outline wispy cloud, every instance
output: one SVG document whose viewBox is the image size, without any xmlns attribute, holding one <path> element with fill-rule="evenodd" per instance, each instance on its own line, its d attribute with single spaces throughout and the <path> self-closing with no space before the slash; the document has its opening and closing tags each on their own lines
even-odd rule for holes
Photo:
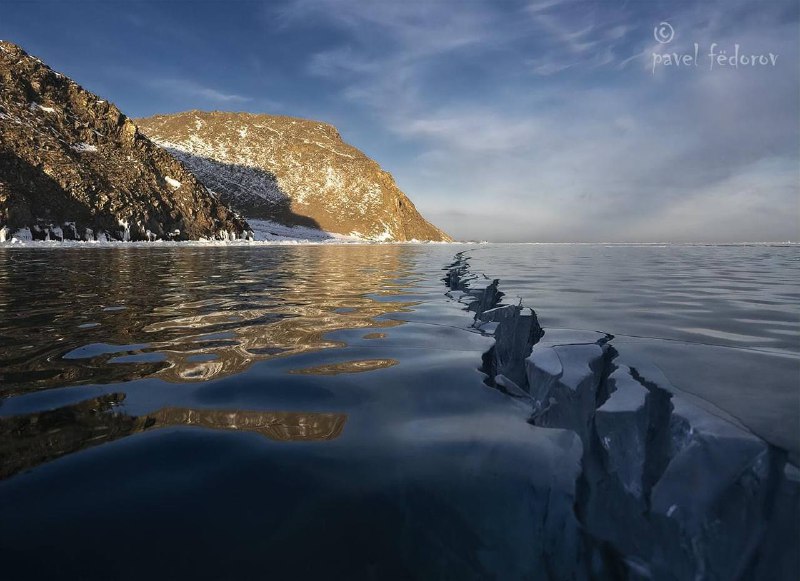
<svg viewBox="0 0 800 581">
<path fill-rule="evenodd" d="M 531 29 L 544 40 L 537 45 L 536 55 L 527 61 L 531 71 L 538 75 L 548 76 L 577 66 L 585 70 L 598 68 L 613 64 L 625 58 L 629 35 L 637 30 L 630 22 L 630 14 L 624 10 L 624 5 L 613 2 L 592 3 L 569 0 L 547 2 L 536 2 L 528 5 L 525 10 L 530 21 Z"/>
<path fill-rule="evenodd" d="M 800 194 L 798 174 L 787 169 L 798 158 L 798 11 L 791 0 L 777 0 L 764 7 L 752 0 L 715 1 L 700 3 L 547 0 L 540 2 L 452 2 L 416 3 L 298 0 L 285 11 L 285 26 L 325 23 L 344 33 L 343 41 L 309 57 L 306 71 L 339 87 L 340 98 L 371 115 L 381 129 L 417 150 L 414 158 L 390 168 L 417 204 L 458 236 L 476 238 L 566 240 L 717 240 L 793 238 L 800 236 L 796 215 Z M 653 76 L 648 66 L 652 50 L 662 50 L 653 38 L 653 26 L 668 19 L 678 31 L 672 51 L 696 42 L 774 50 L 782 55 L 783 68 L 757 71 L 673 71 Z M 446 210 L 455 204 L 462 205 L 459 216 Z"/>
<path fill-rule="evenodd" d="M 221 91 L 211 87 L 205 86 L 192 80 L 175 78 L 154 78 L 146 80 L 146 84 L 154 90 L 163 91 L 175 96 L 191 101 L 199 98 L 210 103 L 225 104 L 238 104 L 250 102 L 252 98 L 247 96 Z"/>
<path fill-rule="evenodd" d="M 491 33 L 496 13 L 484 2 L 471 2 L 467 9 L 459 9 L 458 5 L 447 1 L 427 2 L 393 2 L 383 1 L 361 2 L 350 0 L 295 0 L 279 11 L 281 21 L 284 26 L 291 26 L 300 22 L 323 21 L 350 32 L 357 41 L 368 41 L 376 38 L 401 50 L 395 55 L 408 59 L 450 51 L 479 43 L 492 41 L 494 37 Z"/>
</svg>

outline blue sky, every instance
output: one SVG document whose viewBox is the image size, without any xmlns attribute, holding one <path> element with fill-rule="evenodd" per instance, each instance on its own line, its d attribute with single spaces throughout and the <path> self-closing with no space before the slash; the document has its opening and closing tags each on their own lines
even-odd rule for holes
<svg viewBox="0 0 800 581">
<path fill-rule="evenodd" d="M 290 0 L 275 2 L 173 0 L 157 2 L 79 0 L 54 2 L 4 0 L 0 23 L 0 38 L 13 41 L 134 117 L 197 108 L 271 113 L 313 118 L 336 124 L 344 138 L 380 162 L 428 218 L 458 238 L 518 241 L 743 241 L 800 239 L 800 62 L 800 9 L 796 0 L 649 1 L 645 0 L 411 0 Z M 709 50 L 733 52 L 737 43 L 745 56 L 778 55 L 772 64 L 710 67 Z M 665 66 L 665 54 L 694 57 L 694 43 L 699 47 L 696 66 Z M 665 21 L 673 32 L 670 43 L 660 43 L 653 32 Z"/>
</svg>

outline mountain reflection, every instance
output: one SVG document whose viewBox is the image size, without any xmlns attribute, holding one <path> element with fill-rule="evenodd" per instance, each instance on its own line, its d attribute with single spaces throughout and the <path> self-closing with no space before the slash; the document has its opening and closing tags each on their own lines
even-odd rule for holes
<svg viewBox="0 0 800 581">
<path fill-rule="evenodd" d="M 196 426 L 209 429 L 247 431 L 278 441 L 326 441 L 338 438 L 341 434 L 348 416 L 340 413 L 323 413 L 198 409 L 167 407 L 142 416 L 123 414 L 118 408 L 125 398 L 125 394 L 113 393 L 54 410 L 24 415 L 0 418 L 0 480 L 44 463 L 75 452 L 109 442 L 147 430 L 176 426 Z"/>
<path fill-rule="evenodd" d="M 391 300 L 404 289 L 396 280 L 413 275 L 410 259 L 414 251 L 400 246 L 367 246 L 345 249 L 335 246 L 294 248 L 117 248 L 0 251 L 0 396 L 9 397 L 37 390 L 84 384 L 105 384 L 153 377 L 176 383 L 205 381 L 240 373 L 257 361 L 344 346 L 342 342 L 325 338 L 329 332 L 346 329 L 383 329 L 403 323 L 380 318 L 383 314 L 406 311 L 413 303 Z M 103 345 L 99 352 L 80 353 L 82 348 Z"/>
<path fill-rule="evenodd" d="M 325 364 L 306 368 L 292 370 L 288 373 L 296 374 L 315 375 L 335 375 L 351 373 L 358 373 L 391 367 L 400 363 L 394 359 L 371 359 L 369 360 L 355 360 L 329 364 Z"/>
</svg>

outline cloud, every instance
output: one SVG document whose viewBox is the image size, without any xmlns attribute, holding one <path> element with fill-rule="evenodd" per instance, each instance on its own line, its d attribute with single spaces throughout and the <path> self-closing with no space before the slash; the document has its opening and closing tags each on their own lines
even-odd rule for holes
<svg viewBox="0 0 800 581">
<path fill-rule="evenodd" d="M 566 0 L 529 3 L 449 2 L 441 0 L 429 5 L 350 1 L 298 0 L 286 14 L 286 26 L 330 25 L 343 33 L 343 40 L 310 57 L 306 71 L 337 86 L 341 99 L 372 119 L 378 129 L 417 153 L 406 160 L 395 160 L 389 168 L 417 205 L 458 237 L 506 240 L 746 240 L 800 237 L 796 211 L 800 184 L 797 173 L 786 169 L 798 159 L 798 11 L 790 0 L 773 2 L 763 8 L 753 0 L 689 4 L 669 2 L 635 3 Z M 653 27 L 664 19 L 674 24 L 677 36 L 667 50 L 684 51 L 696 42 L 780 53 L 779 67 L 759 70 L 651 70 L 651 52 L 666 49 L 653 39 Z"/>
<path fill-rule="evenodd" d="M 439 148 L 443 148 L 453 152 L 465 152 L 482 155 L 509 152 L 525 147 L 535 140 L 539 124 L 533 119 L 506 118 L 491 110 L 474 109 L 461 111 L 448 111 L 430 116 L 410 119 L 398 123 L 393 129 L 397 134 L 423 139 L 433 143 Z"/>
<path fill-rule="evenodd" d="M 170 78 L 155 78 L 146 80 L 146 84 L 153 89 L 169 93 L 177 97 L 191 101 L 198 98 L 209 103 L 226 104 L 238 104 L 250 102 L 253 98 L 233 93 L 228 93 L 209 87 L 188 79 Z"/>
<path fill-rule="evenodd" d="M 585 70 L 604 67 L 622 59 L 619 55 L 627 49 L 627 37 L 637 29 L 628 22 L 629 15 L 616 4 L 610 2 L 602 4 L 562 0 L 557 2 L 534 2 L 526 7 L 525 12 L 529 19 L 532 32 L 546 40 L 537 47 L 536 55 L 527 61 L 531 71 L 539 75 L 548 76 L 578 66 Z"/>
<path fill-rule="evenodd" d="M 351 0 L 295 0 L 279 11 L 280 21 L 283 26 L 319 21 L 346 31 L 357 41 L 371 41 L 377 39 L 401 49 L 395 56 L 408 59 L 450 51 L 479 43 L 492 41 L 492 24 L 496 14 L 486 2 L 472 2 L 466 10 L 458 4 L 446 1 L 405 3 L 384 1 L 362 2 Z"/>
<path fill-rule="evenodd" d="M 774 241 L 797 240 L 797 217 L 800 213 L 800 199 L 797 195 L 797 184 L 800 177 L 795 160 L 785 159 L 760 161 L 742 168 L 728 178 L 714 182 L 706 187 L 692 190 L 691 195 L 679 198 L 656 216 L 652 216 L 633 225 L 625 234 L 629 240 L 667 240 L 712 242 L 721 240 Z M 771 230 L 765 235 L 763 227 L 768 222 Z"/>
</svg>

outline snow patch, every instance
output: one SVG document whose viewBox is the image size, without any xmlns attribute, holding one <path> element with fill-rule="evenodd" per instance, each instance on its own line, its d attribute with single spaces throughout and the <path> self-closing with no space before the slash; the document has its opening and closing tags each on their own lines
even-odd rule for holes
<svg viewBox="0 0 800 581">
<path fill-rule="evenodd" d="M 362 242 L 364 238 L 333 233 L 313 228 L 301 226 L 288 226 L 267 220 L 247 219 L 253 231 L 256 241 L 286 240 L 301 241 L 350 242 Z"/>
<path fill-rule="evenodd" d="M 31 102 L 29 106 L 30 110 L 35 112 L 40 110 L 49 113 L 55 113 L 55 109 L 52 107 L 43 106 L 35 102 Z"/>
<path fill-rule="evenodd" d="M 390 227 L 382 222 L 384 226 L 384 231 L 377 235 L 372 237 L 371 239 L 378 242 L 387 242 L 395 239 L 395 237 Z"/>
<path fill-rule="evenodd" d="M 97 147 L 93 145 L 87 143 L 81 142 L 83 143 L 78 143 L 71 146 L 71 150 L 72 149 L 77 152 L 97 152 Z"/>
<path fill-rule="evenodd" d="M 180 188 L 182 184 L 181 182 L 171 177 L 167 176 L 166 178 L 165 176 L 165 180 L 172 188 L 176 189 Z"/>
</svg>

